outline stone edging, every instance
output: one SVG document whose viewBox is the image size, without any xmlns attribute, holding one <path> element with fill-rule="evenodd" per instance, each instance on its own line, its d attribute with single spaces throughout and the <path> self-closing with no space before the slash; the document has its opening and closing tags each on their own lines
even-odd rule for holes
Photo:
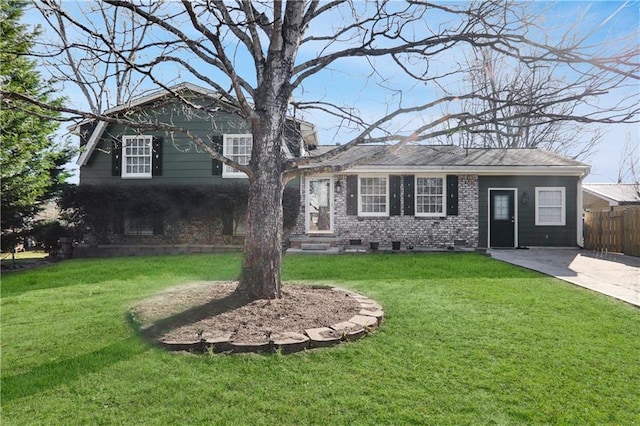
<svg viewBox="0 0 640 426">
<path fill-rule="evenodd" d="M 381 325 L 384 315 L 383 307 L 374 300 L 351 291 L 336 287 L 329 287 L 333 290 L 347 293 L 360 304 L 360 311 L 350 319 L 327 327 L 305 329 L 304 334 L 295 332 L 286 332 L 271 336 L 268 341 L 261 343 L 244 343 L 231 340 L 231 334 L 213 339 L 203 339 L 192 342 L 180 342 L 160 341 L 156 342 L 163 348 L 170 351 L 186 351 L 198 353 L 213 351 L 213 353 L 229 353 L 274 352 L 279 351 L 284 354 L 288 354 L 310 349 L 328 347 L 347 341 L 354 341 L 362 338 L 373 331 Z"/>
</svg>

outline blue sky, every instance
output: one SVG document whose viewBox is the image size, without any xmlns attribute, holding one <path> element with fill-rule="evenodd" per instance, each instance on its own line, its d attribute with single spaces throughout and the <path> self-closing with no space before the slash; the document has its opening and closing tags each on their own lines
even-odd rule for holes
<svg viewBox="0 0 640 426">
<path fill-rule="evenodd" d="M 636 48 L 640 48 L 640 1 L 572 1 L 566 0 L 559 2 L 540 2 L 546 6 L 550 6 L 557 14 L 552 13 L 547 19 L 552 27 L 564 28 L 568 24 L 575 24 L 583 34 L 591 34 L 587 41 L 591 43 L 598 43 L 608 40 L 615 40 L 626 37 Z M 640 147 L 640 125 L 636 124 L 626 125 L 602 125 L 601 129 L 606 133 L 602 141 L 586 162 L 592 166 L 590 175 L 586 178 L 586 182 L 616 182 L 621 158 L 627 140 L 633 145 Z M 634 86 L 630 90 L 640 99 L 640 82 L 636 81 Z M 615 102 L 622 93 L 613 93 L 604 101 Z M 635 152 L 640 158 L 640 148 Z"/>
<path fill-rule="evenodd" d="M 546 31 L 537 35 L 542 38 L 546 35 L 563 30 L 572 25 L 577 32 L 588 36 L 587 42 L 594 43 L 628 37 L 636 46 L 640 46 L 640 37 L 637 32 L 640 27 L 640 3 L 636 1 L 629 2 L 611 1 L 565 1 L 558 2 L 537 2 L 532 5 L 540 10 L 539 23 Z M 313 94 L 317 97 L 326 96 L 331 99 L 342 98 L 345 103 L 356 106 L 363 115 L 374 116 L 383 112 L 389 102 L 398 101 L 398 96 L 392 98 L 375 89 L 367 81 L 369 69 L 359 67 L 357 61 L 346 60 L 332 66 L 331 71 L 310 79 L 304 87 L 305 95 Z M 617 175 L 623 149 L 627 140 L 640 147 L 640 131 L 638 125 L 609 125 L 602 128 L 606 135 L 594 153 L 585 161 L 593 166 L 590 174 L 586 179 L 590 182 L 615 182 Z M 429 89 L 422 86 L 416 86 L 392 70 L 388 63 L 379 60 L 376 64 L 377 70 L 390 72 L 389 80 L 393 85 L 402 89 L 402 100 L 404 104 L 418 103 L 429 96 Z M 348 138 L 348 134 L 335 132 L 336 124 L 319 117 L 320 143 L 331 144 L 339 143 Z M 41 20 L 37 12 L 30 12 L 25 15 L 25 22 L 35 24 Z M 426 112 L 424 118 L 417 117 L 402 124 L 409 127 L 416 121 L 431 120 L 434 116 Z M 613 92 L 602 100 L 603 104 L 614 103 L 621 94 Z M 74 90 L 68 87 L 64 91 L 71 100 L 79 98 L 72 96 Z M 64 6 L 80 8 L 76 3 L 66 1 Z M 640 84 L 630 89 L 640 96 Z M 313 120 L 314 116 L 304 117 Z M 303 51 L 301 55 L 310 54 Z M 88 3 L 81 3 L 84 7 Z"/>
</svg>

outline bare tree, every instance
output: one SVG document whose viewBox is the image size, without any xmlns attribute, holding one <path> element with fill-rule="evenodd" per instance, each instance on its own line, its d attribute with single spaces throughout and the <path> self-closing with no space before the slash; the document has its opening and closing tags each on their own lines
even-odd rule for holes
<svg viewBox="0 0 640 426">
<path fill-rule="evenodd" d="M 620 156 L 618 171 L 617 183 L 621 183 L 628 182 L 633 183 L 637 186 L 640 194 L 640 147 L 636 144 L 632 142 L 630 134 L 627 134 L 624 146 Z"/>
<path fill-rule="evenodd" d="M 464 109 L 481 118 L 484 123 L 479 123 L 465 132 L 456 132 L 443 138 L 447 142 L 467 147 L 502 148 L 540 148 L 576 159 L 583 159 L 589 155 L 603 136 L 602 130 L 580 121 L 562 119 L 578 115 L 580 108 L 590 101 L 590 96 L 584 93 L 572 99 L 565 99 L 569 84 L 564 79 L 560 79 L 562 63 L 525 63 L 516 61 L 491 48 L 474 49 L 468 64 L 469 71 L 466 80 L 472 91 L 480 96 L 464 101 Z M 594 91 L 606 86 L 597 81 L 602 75 L 593 75 L 575 83 L 575 89 L 582 91 L 590 84 Z"/>
<path fill-rule="evenodd" d="M 63 87 L 67 86 L 73 90 L 78 90 L 91 113 L 99 114 L 113 107 L 130 101 L 141 92 L 148 77 L 143 73 L 138 73 L 130 64 L 143 47 L 147 45 L 147 36 L 153 24 L 140 18 L 136 13 L 97 3 L 75 3 L 75 14 L 92 17 L 84 21 L 79 33 L 76 25 L 70 25 L 63 14 L 52 11 L 52 4 L 35 2 L 34 6 L 40 11 L 46 27 L 55 38 L 42 38 L 34 54 L 43 59 L 42 65 Z M 154 13 L 160 6 L 156 5 L 149 8 L 149 13 Z M 75 106 L 79 106 L 82 102 L 75 98 Z"/>
<path fill-rule="evenodd" d="M 566 37 L 556 41 L 537 41 L 527 38 L 526 18 L 514 4 L 498 1 L 448 3 L 375 1 L 367 2 L 300 0 L 247 1 L 224 2 L 220 0 L 167 2 L 152 6 L 146 1 L 107 0 L 95 3 L 98 12 L 110 7 L 107 17 L 129 16 L 147 30 L 140 42 L 128 46 L 114 40 L 114 34 L 94 26 L 91 16 L 77 13 L 75 3 L 42 0 L 39 8 L 66 29 L 57 51 L 49 49 L 52 63 L 63 63 L 71 51 L 75 63 L 87 62 L 127 71 L 144 78 L 195 110 L 207 111 L 170 89 L 169 81 L 176 79 L 195 81 L 217 93 L 252 125 L 253 147 L 250 165 L 241 165 L 215 151 L 202 138 L 170 122 L 107 116 L 100 112 L 70 108 L 63 110 L 72 118 L 119 122 L 135 128 L 152 129 L 184 134 L 214 158 L 248 175 L 249 195 L 244 255 L 239 289 L 254 298 L 280 298 L 282 247 L 282 193 L 287 180 L 319 171 L 340 171 L 335 167 L 322 166 L 323 161 L 361 143 L 385 143 L 387 151 L 401 149 L 407 142 L 428 140 L 453 132 L 497 132 L 492 124 L 527 118 L 535 121 L 630 122 L 637 120 L 638 104 L 626 97 L 613 107 L 564 112 L 544 107 L 572 102 L 578 96 L 593 98 L 638 79 L 637 47 L 594 57 L 592 47 Z M 527 108 L 502 115 L 500 111 L 520 102 L 497 99 L 479 111 L 465 111 L 461 101 L 473 99 L 489 100 L 495 95 L 471 88 L 454 94 L 449 83 L 461 79 L 467 71 L 463 66 L 445 67 L 452 52 L 461 47 L 494 50 L 514 61 L 538 67 L 562 64 L 570 67 L 574 79 L 555 89 L 554 98 L 539 100 L 539 108 Z M 294 112 L 334 117 L 352 132 L 343 144 L 323 156 L 288 159 L 282 155 L 285 116 Z M 349 69 L 369 72 L 367 90 L 380 90 L 384 104 L 379 111 L 359 113 L 353 106 L 312 90 L 312 83 L 320 78 L 339 79 L 338 65 L 349 61 Z M 85 87 L 97 84 L 85 71 L 60 67 L 59 79 L 70 79 Z M 421 101 L 411 103 L 404 98 L 405 90 L 422 91 Z M 2 92 L 4 105 L 10 107 L 14 99 L 26 100 L 18 94 Z"/>
</svg>

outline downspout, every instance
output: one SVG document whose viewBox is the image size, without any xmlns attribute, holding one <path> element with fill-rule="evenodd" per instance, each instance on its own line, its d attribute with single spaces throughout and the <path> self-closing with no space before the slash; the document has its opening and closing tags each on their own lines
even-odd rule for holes
<svg viewBox="0 0 640 426">
<path fill-rule="evenodd" d="M 580 174 L 577 184 L 577 214 L 577 244 L 579 248 L 584 248 L 584 227 L 583 210 L 584 212 L 583 203 L 583 191 L 582 187 L 584 178 L 589 174 L 590 168 L 587 168 L 584 173 Z"/>
</svg>

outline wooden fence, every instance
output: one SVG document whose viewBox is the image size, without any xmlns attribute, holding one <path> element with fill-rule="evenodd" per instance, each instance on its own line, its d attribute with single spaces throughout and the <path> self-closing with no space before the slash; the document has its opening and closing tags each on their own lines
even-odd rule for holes
<svg viewBox="0 0 640 426">
<path fill-rule="evenodd" d="M 614 252 L 635 256 L 640 256 L 640 209 L 630 209 L 623 211 L 591 212 L 585 213 L 584 232 L 584 238 L 585 248 L 592 250 Z"/>
</svg>

